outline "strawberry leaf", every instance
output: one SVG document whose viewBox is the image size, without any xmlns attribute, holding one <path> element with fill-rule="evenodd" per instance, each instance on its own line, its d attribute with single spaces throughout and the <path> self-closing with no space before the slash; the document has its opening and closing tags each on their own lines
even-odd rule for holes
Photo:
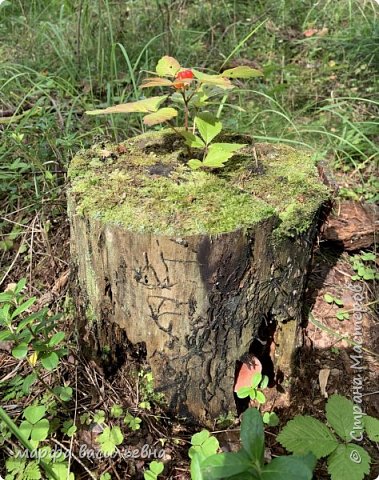
<svg viewBox="0 0 379 480">
<path fill-rule="evenodd" d="M 349 479 L 350 480 L 362 480 L 369 472 L 371 459 L 367 452 L 360 446 L 353 444 L 340 444 L 334 452 L 328 457 L 328 471 L 331 476 L 331 480 Z"/>
<path fill-rule="evenodd" d="M 352 432 L 354 428 L 354 416 L 353 412 L 354 406 L 353 402 L 346 398 L 340 395 L 334 394 L 328 400 L 326 407 L 326 417 L 329 424 L 334 430 L 343 440 L 347 441 L 351 440 L 350 432 Z"/>
<path fill-rule="evenodd" d="M 335 450 L 339 444 L 336 438 L 328 428 L 320 421 L 309 416 L 298 416 L 290 420 L 277 437 L 277 440 L 288 450 L 298 455 L 303 455 L 311 452 L 318 458 L 325 457 Z"/>
</svg>

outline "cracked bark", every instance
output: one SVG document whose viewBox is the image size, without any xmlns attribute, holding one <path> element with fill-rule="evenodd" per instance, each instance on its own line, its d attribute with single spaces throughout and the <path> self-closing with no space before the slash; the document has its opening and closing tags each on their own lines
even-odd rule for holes
<svg viewBox="0 0 379 480">
<path fill-rule="evenodd" d="M 70 213 L 72 228 L 72 256 L 77 269 L 79 293 L 75 294 L 78 305 L 84 313 L 89 308 L 96 321 L 88 322 L 84 315 L 80 326 L 83 338 L 93 353 L 99 355 L 105 345 L 111 346 L 111 363 L 122 363 L 135 346 L 146 352 L 146 360 L 152 368 L 156 389 L 164 392 L 170 408 L 181 415 L 190 416 L 205 422 L 234 409 L 233 388 L 236 362 L 248 351 L 264 318 L 277 323 L 275 338 L 275 368 L 286 375 L 290 374 L 293 355 L 299 343 L 299 325 L 302 314 L 302 299 L 317 222 L 303 235 L 291 240 L 287 239 L 277 245 L 270 239 L 276 221 L 272 218 L 257 225 L 247 232 L 237 231 L 212 237 L 204 235 L 190 236 L 183 239 L 132 233 L 116 226 L 102 225 L 98 221 Z M 76 209 L 71 205 L 70 212 Z"/>
</svg>

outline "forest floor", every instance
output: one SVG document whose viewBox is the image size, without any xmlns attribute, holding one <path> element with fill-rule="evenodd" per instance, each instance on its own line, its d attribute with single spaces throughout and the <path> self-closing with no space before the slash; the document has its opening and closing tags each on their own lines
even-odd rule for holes
<svg viewBox="0 0 379 480">
<path fill-rule="evenodd" d="M 370 239 L 355 246 L 325 239 L 334 233 L 321 235 L 315 249 L 307 293 L 303 332 L 304 345 L 297 358 L 293 380 L 286 390 L 275 387 L 267 389 L 265 409 L 274 409 L 280 417 L 279 427 L 266 427 L 266 458 L 285 453 L 275 437 L 284 425 L 297 414 L 308 414 L 325 421 L 324 409 L 327 396 L 337 392 L 352 399 L 355 375 L 354 342 L 363 339 L 363 411 L 379 419 L 378 317 L 375 312 L 377 265 L 375 233 L 367 233 L 371 214 L 365 215 L 360 205 L 371 206 L 378 201 L 377 165 L 379 132 L 377 99 L 379 54 L 377 2 L 366 0 L 339 2 L 266 2 L 170 2 L 62 0 L 15 2 L 0 2 L 0 230 L 0 291 L 26 278 L 25 297 L 37 297 L 30 311 L 48 318 L 61 313 L 56 327 L 67 334 L 63 345 L 69 350 L 53 373 L 48 371 L 29 387 L 23 382 L 32 375 L 33 367 L 27 359 L 13 356 L 11 342 L 0 341 L 0 404 L 16 422 L 21 422 L 24 409 L 35 402 L 46 407 L 52 426 L 47 444 L 66 450 L 77 478 L 142 479 L 151 458 L 80 459 L 80 444 L 98 451 L 103 419 L 110 425 L 121 425 L 115 406 L 132 415 L 128 426 L 122 425 L 126 445 L 140 449 L 146 444 L 164 452 L 165 473 L 158 478 L 189 480 L 189 449 L 191 436 L 202 428 L 168 414 L 146 371 L 137 376 L 131 376 L 127 365 L 110 378 L 93 362 L 83 358 L 76 332 L 76 314 L 70 299 L 70 247 L 65 192 L 67 164 L 76 151 L 105 139 L 117 142 L 144 129 L 139 119 L 113 116 L 107 120 L 85 117 L 85 110 L 139 99 L 138 82 L 163 54 L 172 54 L 188 67 L 195 65 L 217 71 L 221 65 L 231 66 L 248 62 L 265 73 L 264 78 L 252 84 L 242 83 L 223 119 L 226 128 L 252 134 L 257 141 L 280 142 L 313 150 L 316 160 L 325 160 L 339 187 L 334 206 L 341 223 L 333 228 L 354 242 L 362 236 Z M 238 448 L 239 420 L 233 416 L 216 422 L 213 431 L 225 451 Z M 6 476 L 5 462 L 19 446 L 0 421 L 0 476 Z M 371 480 L 379 476 L 379 458 L 376 443 L 366 440 L 362 443 L 372 456 Z M 64 404 L 53 390 L 59 384 L 72 389 L 71 397 Z M 320 462 L 314 478 L 320 480 L 330 479 L 325 462 Z M 9 479 L 26 479 L 26 465 Z M 364 309 L 362 324 L 353 314 Z M 353 202 L 345 210 L 341 207 L 345 201 Z"/>
</svg>

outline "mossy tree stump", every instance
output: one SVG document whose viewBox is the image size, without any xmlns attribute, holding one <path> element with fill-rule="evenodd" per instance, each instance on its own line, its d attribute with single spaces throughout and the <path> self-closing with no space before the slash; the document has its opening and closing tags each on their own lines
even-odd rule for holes
<svg viewBox="0 0 379 480">
<path fill-rule="evenodd" d="M 86 319 L 81 321 L 84 342 L 98 356 L 108 347 L 111 362 L 119 365 L 138 352 L 144 352 L 154 375 L 155 387 L 164 393 L 170 407 L 179 413 L 205 421 L 234 409 L 233 387 L 237 362 L 248 352 L 257 336 L 265 336 L 267 322 L 275 327 L 274 369 L 289 375 L 293 355 L 298 343 L 298 327 L 301 320 L 302 300 L 312 248 L 317 228 L 317 212 L 327 196 L 327 192 L 309 155 L 282 145 L 256 145 L 255 153 L 248 137 L 241 140 L 249 145 L 229 161 L 225 168 L 216 172 L 190 170 L 183 161 L 186 151 L 182 141 L 173 134 L 166 131 L 141 135 L 119 145 L 96 146 L 77 155 L 70 164 L 69 213 L 72 229 L 72 259 L 77 271 L 76 301 Z"/>
</svg>

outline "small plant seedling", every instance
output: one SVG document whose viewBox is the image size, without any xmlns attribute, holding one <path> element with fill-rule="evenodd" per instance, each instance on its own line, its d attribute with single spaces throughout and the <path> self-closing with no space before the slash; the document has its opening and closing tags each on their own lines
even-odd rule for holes
<svg viewBox="0 0 379 480">
<path fill-rule="evenodd" d="M 266 400 L 265 396 L 261 390 L 267 388 L 269 382 L 269 378 L 267 376 L 263 375 L 259 372 L 256 372 L 253 377 L 251 386 L 247 387 L 241 387 L 237 392 L 238 398 L 243 398 L 250 397 L 251 400 L 256 400 L 260 404 L 264 404 Z"/>
<path fill-rule="evenodd" d="M 116 450 L 118 445 L 120 445 L 123 441 L 124 437 L 120 429 L 121 428 L 117 426 L 111 427 L 106 426 L 102 433 L 97 436 L 97 441 L 100 445 L 100 449 L 103 454 L 109 455 L 113 454 Z"/>
<path fill-rule="evenodd" d="M 262 419 L 265 424 L 271 427 L 273 427 L 278 426 L 280 422 L 279 418 L 275 412 L 266 412 L 262 415 Z"/>
<path fill-rule="evenodd" d="M 146 402 L 142 408 L 151 409 L 151 403 L 161 404 L 164 400 L 164 395 L 160 392 L 155 392 L 154 387 L 154 381 L 152 372 L 146 372 L 142 370 L 138 373 L 138 377 L 140 377 L 139 387 L 139 391 L 142 402 Z"/>
<path fill-rule="evenodd" d="M 263 479 L 276 480 L 311 480 L 315 462 L 315 457 L 311 454 L 303 456 L 287 456 L 277 457 L 266 465 L 264 459 L 264 430 L 262 416 L 256 408 L 250 408 L 242 415 L 241 431 L 240 436 L 242 445 L 240 450 L 236 452 L 217 453 L 219 449 L 219 441 L 206 430 L 193 435 L 189 452 L 191 463 L 190 471 L 192 480 L 213 480 L 218 479 L 259 480 Z"/>
<path fill-rule="evenodd" d="M 358 411 L 352 401 L 340 395 L 331 395 L 326 405 L 326 418 L 330 428 L 320 421 L 310 416 L 297 416 L 288 422 L 276 439 L 288 450 L 298 456 L 310 452 L 318 459 L 327 457 L 328 471 L 332 480 L 361 480 L 369 474 L 371 459 L 369 454 L 361 445 L 357 445 L 354 440 L 359 441 L 363 439 L 364 430 L 371 441 L 379 438 L 379 419 L 365 415 Z"/>
<path fill-rule="evenodd" d="M 64 422 L 63 423 L 63 427 L 62 425 L 61 431 L 67 435 L 69 437 L 73 437 L 75 434 L 77 430 L 77 428 L 74 424 L 74 421 L 72 420 L 68 420 Z"/>
<path fill-rule="evenodd" d="M 100 476 L 100 480 L 111 480 L 112 478 L 110 474 L 111 473 L 106 472 L 104 474 L 103 472 Z"/>
<path fill-rule="evenodd" d="M 219 428 L 227 428 L 231 426 L 234 422 L 236 417 L 235 416 L 232 412 L 229 411 L 227 414 L 223 414 L 219 416 L 216 420 L 216 424 L 218 427 Z"/>
<path fill-rule="evenodd" d="M 141 89 L 158 87 L 168 89 L 169 93 L 165 95 L 155 96 L 129 103 L 109 107 L 102 110 L 94 110 L 85 112 L 90 115 L 121 113 L 141 113 L 145 114 L 143 121 L 146 125 L 151 126 L 164 123 L 179 135 L 183 137 L 189 150 L 188 166 L 193 169 L 206 168 L 214 169 L 223 167 L 226 161 L 231 158 L 233 154 L 245 146 L 244 144 L 228 143 L 211 143 L 214 138 L 221 133 L 222 125 L 218 117 L 209 113 L 210 99 L 215 104 L 214 97 L 221 94 L 224 98 L 235 87 L 231 79 L 247 79 L 262 76 L 261 72 L 248 66 L 240 66 L 226 70 L 219 74 L 206 74 L 195 69 L 182 67 L 177 60 L 169 56 L 164 56 L 157 63 L 154 77 L 146 78 L 141 85 Z M 180 128 L 172 122 L 178 116 L 178 109 L 183 109 L 184 127 Z M 201 159 L 191 158 L 192 148 L 202 151 Z M 194 120 L 191 127 L 189 123 L 191 116 Z M 196 130 L 200 132 L 200 137 L 195 134 Z M 162 106 L 167 104 L 171 106 Z"/>
<path fill-rule="evenodd" d="M 94 415 L 93 418 L 93 422 L 99 425 L 101 425 L 105 423 L 105 412 L 102 410 L 96 410 Z"/>
<path fill-rule="evenodd" d="M 0 294 L 0 341 L 8 341 L 12 342 L 12 356 L 18 360 L 28 359 L 29 364 L 35 368 L 38 361 L 46 370 L 53 371 L 58 365 L 60 358 L 67 353 L 66 349 L 58 346 L 65 339 L 65 333 L 61 331 L 53 333 L 59 316 L 48 316 L 48 308 L 44 308 L 34 313 L 28 314 L 28 310 L 35 304 L 36 296 L 26 299 L 22 293 L 26 285 L 26 279 L 21 279 L 14 287 Z"/>
<path fill-rule="evenodd" d="M 343 301 L 342 300 L 335 297 L 329 293 L 324 294 L 324 300 L 329 304 L 333 305 L 334 304 L 340 307 L 344 306 L 343 305 Z M 338 310 L 336 314 L 336 318 L 340 321 L 344 320 L 349 319 L 350 316 L 348 312 L 343 310 Z"/>
<path fill-rule="evenodd" d="M 343 321 L 349 319 L 350 316 L 348 312 L 346 311 L 340 310 L 336 313 L 336 317 L 339 321 Z"/>
<path fill-rule="evenodd" d="M 329 293 L 327 293 L 324 295 L 324 299 L 327 303 L 331 304 L 335 304 L 338 306 L 343 306 L 343 301 L 335 297 Z"/>
<path fill-rule="evenodd" d="M 126 415 L 124 418 L 124 423 L 133 431 L 139 430 L 141 426 L 142 421 L 139 417 L 135 417 L 131 414 L 128 411 Z"/>
<path fill-rule="evenodd" d="M 194 159 L 190 159 L 188 162 L 188 166 L 195 170 L 202 167 L 215 168 L 220 168 L 224 166 L 224 163 L 232 157 L 234 153 L 243 148 L 247 144 L 219 143 L 211 143 L 216 136 L 222 131 L 222 123 L 215 117 L 209 113 L 206 112 L 202 114 L 198 114 L 195 118 L 195 124 L 200 134 L 201 138 L 189 132 L 182 132 L 188 146 L 203 151 L 202 160 Z"/>
<path fill-rule="evenodd" d="M 352 276 L 352 280 L 361 280 L 370 281 L 379 279 L 379 274 L 375 265 L 376 257 L 373 253 L 369 252 L 358 254 L 352 257 L 352 267 L 356 274 Z"/>
<path fill-rule="evenodd" d="M 122 416 L 124 412 L 123 411 L 122 407 L 119 405 L 115 404 L 111 406 L 110 415 L 114 418 L 118 418 Z"/>
<path fill-rule="evenodd" d="M 152 461 L 149 466 L 148 470 L 144 472 L 144 480 L 157 480 L 159 475 L 163 472 L 164 468 L 164 464 L 162 462 L 156 461 Z"/>
</svg>

